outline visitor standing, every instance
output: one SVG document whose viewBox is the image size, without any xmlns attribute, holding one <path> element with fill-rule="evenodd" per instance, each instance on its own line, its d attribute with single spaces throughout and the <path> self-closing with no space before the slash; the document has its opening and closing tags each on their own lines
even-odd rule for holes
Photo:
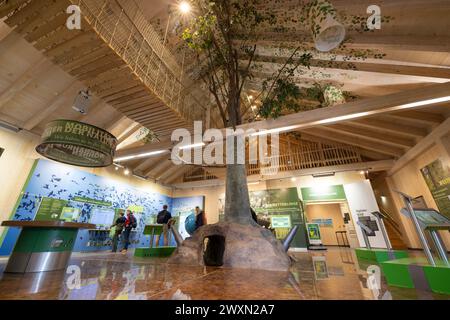
<svg viewBox="0 0 450 320">
<path fill-rule="evenodd" d="M 129 244 L 129 240 L 132 229 L 136 228 L 137 226 L 137 221 L 133 214 L 130 210 L 127 210 L 127 214 L 125 223 L 124 224 L 123 238 L 124 242 L 124 247 L 122 251 L 122 253 L 126 253 L 128 249 Z"/>
<path fill-rule="evenodd" d="M 163 236 L 164 246 L 168 246 L 168 235 L 169 229 L 170 227 L 169 222 L 172 218 L 171 214 L 168 210 L 168 206 L 164 204 L 163 209 L 163 210 L 158 213 L 157 218 L 157 223 L 163 225 L 163 232 L 162 230 Z M 158 248 L 160 240 L 160 235 L 156 235 L 156 245 Z"/>
<path fill-rule="evenodd" d="M 115 227 L 115 229 L 112 241 L 112 252 L 117 252 L 118 240 L 123 230 L 126 220 L 125 215 L 123 211 L 121 211 L 118 218 L 117 218 L 115 222 L 111 227 L 111 228 Z"/>
<path fill-rule="evenodd" d="M 203 210 L 202 210 L 197 206 L 195 209 L 196 221 L 195 226 L 196 224 L 196 230 L 202 226 L 207 224 L 206 217 L 206 216 Z"/>
</svg>

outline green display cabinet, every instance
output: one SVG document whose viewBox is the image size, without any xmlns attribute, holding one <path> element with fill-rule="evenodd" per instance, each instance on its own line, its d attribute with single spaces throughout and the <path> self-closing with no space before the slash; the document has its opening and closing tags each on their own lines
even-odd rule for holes
<svg viewBox="0 0 450 320">
<path fill-rule="evenodd" d="M 382 270 L 388 284 L 388 285 L 405 288 L 411 288 L 428 289 L 436 293 L 450 295 L 450 267 L 445 261 L 437 260 L 435 266 L 430 265 L 426 258 L 403 258 L 405 259 L 400 259 L 388 261 L 381 263 Z"/>
<path fill-rule="evenodd" d="M 167 257 L 171 255 L 176 249 L 176 247 L 170 246 L 154 246 L 154 236 L 160 236 L 163 232 L 164 225 L 160 224 L 153 224 L 145 226 L 143 234 L 150 236 L 150 246 L 147 248 L 135 248 L 135 257 Z M 170 230 L 169 232 L 169 244 L 170 242 Z"/>
<path fill-rule="evenodd" d="M 408 258 L 408 252 L 401 250 L 392 250 L 372 248 L 373 249 L 362 248 L 358 248 L 354 250 L 358 259 L 358 260 L 362 260 L 376 263 L 378 264 L 382 262 L 397 259 Z"/>
<path fill-rule="evenodd" d="M 90 228 L 94 228 L 95 225 L 83 223 L 78 223 L 59 221 L 4 221 L 1 226 L 10 227 L 17 227 L 22 229 L 4 272 L 11 273 L 23 273 L 40 272 L 62 270 L 66 268 L 74 246 L 79 229 Z"/>
</svg>

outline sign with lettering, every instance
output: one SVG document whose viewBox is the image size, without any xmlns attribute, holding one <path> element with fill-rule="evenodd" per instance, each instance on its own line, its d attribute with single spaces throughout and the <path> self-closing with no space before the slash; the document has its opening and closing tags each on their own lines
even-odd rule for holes
<svg viewBox="0 0 450 320">
<path fill-rule="evenodd" d="M 291 219 L 290 215 L 274 215 L 276 216 L 271 216 L 271 224 L 272 228 L 276 229 L 277 228 L 291 228 Z"/>
<path fill-rule="evenodd" d="M 450 218 L 450 164 L 443 159 L 439 159 L 421 169 L 422 174 L 429 189 L 432 194 L 440 213 Z"/>
<path fill-rule="evenodd" d="M 306 202 L 321 201 L 346 200 L 346 195 L 344 189 L 342 185 L 334 185 L 326 186 L 320 185 L 315 187 L 305 188 L 301 188 L 302 200 Z"/>
<path fill-rule="evenodd" d="M 56 120 L 47 124 L 46 128 L 42 136 L 41 144 L 36 147 L 36 151 L 43 156 L 56 161 L 77 166 L 88 167 L 105 167 L 112 164 L 115 151 L 118 142 L 116 137 L 104 130 L 95 126 L 77 121 L 67 120 Z"/>
</svg>

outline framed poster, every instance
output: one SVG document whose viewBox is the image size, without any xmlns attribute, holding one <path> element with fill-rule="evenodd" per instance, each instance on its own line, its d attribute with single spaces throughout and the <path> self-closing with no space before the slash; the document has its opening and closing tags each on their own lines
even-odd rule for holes
<svg viewBox="0 0 450 320">
<path fill-rule="evenodd" d="M 308 223 L 306 224 L 308 239 L 310 244 L 313 245 L 321 245 L 322 243 L 321 239 L 320 228 L 319 224 L 315 223 Z"/>
<path fill-rule="evenodd" d="M 421 169 L 421 172 L 430 191 L 441 214 L 446 216 L 446 217 L 450 218 L 450 163 L 446 163 L 443 159 L 438 159 Z"/>
</svg>

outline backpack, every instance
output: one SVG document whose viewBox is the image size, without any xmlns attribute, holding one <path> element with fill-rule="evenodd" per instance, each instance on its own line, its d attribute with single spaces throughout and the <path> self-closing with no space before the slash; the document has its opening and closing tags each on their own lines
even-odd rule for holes
<svg viewBox="0 0 450 320">
<path fill-rule="evenodd" d="M 132 215 L 132 220 L 131 225 L 133 229 L 137 227 L 137 221 L 135 217 L 133 216 Z"/>
</svg>

